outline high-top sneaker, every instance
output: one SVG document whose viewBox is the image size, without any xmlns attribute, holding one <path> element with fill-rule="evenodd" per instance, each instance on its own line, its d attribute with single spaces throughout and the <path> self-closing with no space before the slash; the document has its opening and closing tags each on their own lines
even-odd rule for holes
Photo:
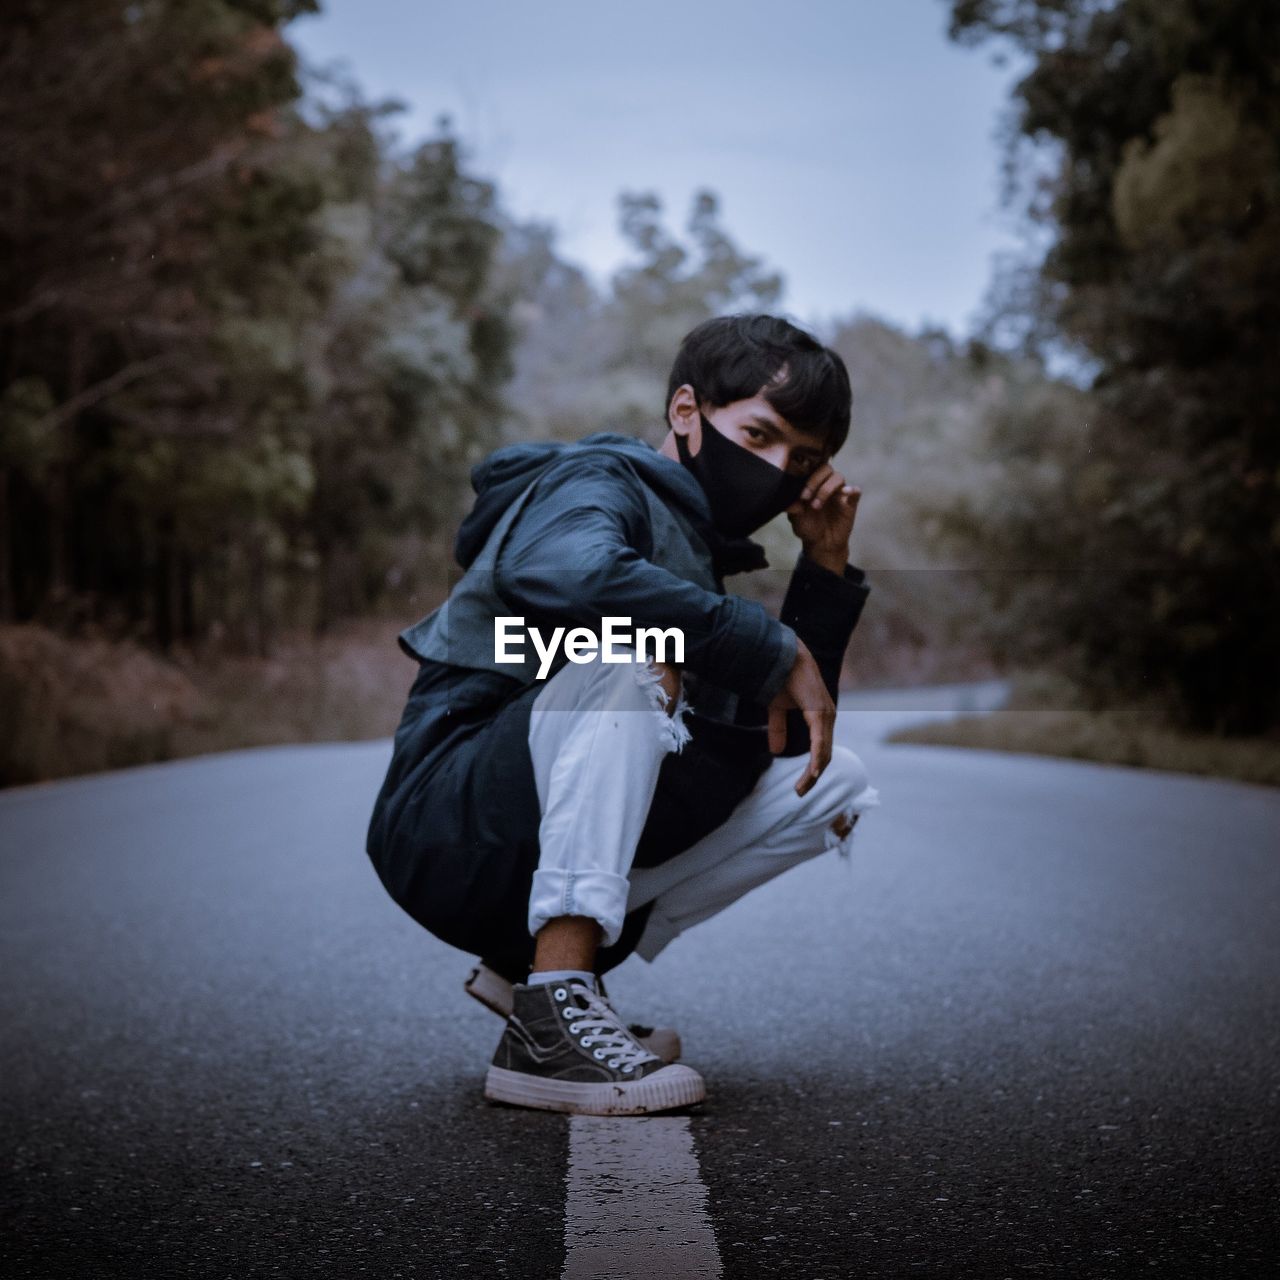
<svg viewBox="0 0 1280 1280">
<path fill-rule="evenodd" d="M 514 984 L 513 1009 L 485 1080 L 484 1097 L 494 1101 L 533 1108 L 590 1115 L 636 1115 L 675 1109 L 704 1101 L 705 1087 L 702 1077 L 690 1067 L 666 1063 L 643 1047 L 623 1024 L 610 1004 L 582 981 L 573 980 L 534 985 Z"/>
<path fill-rule="evenodd" d="M 471 971 L 464 983 L 464 991 L 504 1019 L 510 1016 L 513 1008 L 513 982 L 482 960 Z M 628 1023 L 628 1029 L 644 1048 L 668 1063 L 677 1061 L 683 1052 L 679 1033 L 671 1027 L 656 1027 Z M 602 980 L 597 976 L 599 994 L 609 999 Z"/>
</svg>

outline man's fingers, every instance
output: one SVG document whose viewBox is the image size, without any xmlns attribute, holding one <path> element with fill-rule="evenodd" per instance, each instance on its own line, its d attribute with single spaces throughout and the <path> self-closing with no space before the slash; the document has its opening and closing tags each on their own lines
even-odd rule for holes
<svg viewBox="0 0 1280 1280">
<path fill-rule="evenodd" d="M 775 755 L 780 754 L 786 747 L 786 714 L 782 708 L 774 704 L 769 707 L 768 718 L 768 746 L 771 753 Z"/>
<path fill-rule="evenodd" d="M 834 710 L 826 707 L 811 707 L 805 707 L 804 714 L 810 736 L 810 752 L 808 765 L 794 788 L 801 797 L 810 790 L 830 762 L 831 757 L 834 722 Z"/>
<path fill-rule="evenodd" d="M 818 742 L 811 737 L 811 745 L 809 759 L 804 772 L 794 787 L 797 795 L 803 796 L 814 786 L 829 761 L 829 753 L 826 760 L 822 760 L 822 753 Z"/>
<path fill-rule="evenodd" d="M 824 481 L 813 490 L 813 496 L 810 501 L 811 508 L 820 508 L 830 498 L 841 490 L 844 484 L 843 477 L 833 471 Z"/>
<path fill-rule="evenodd" d="M 815 783 L 818 775 L 814 771 L 814 762 L 812 752 L 805 771 L 795 785 L 795 791 L 798 796 L 804 796 L 812 787 Z"/>
<path fill-rule="evenodd" d="M 813 472 L 807 479 L 798 501 L 802 503 L 808 503 L 812 498 L 821 484 L 833 473 L 830 463 L 824 463 Z"/>
</svg>

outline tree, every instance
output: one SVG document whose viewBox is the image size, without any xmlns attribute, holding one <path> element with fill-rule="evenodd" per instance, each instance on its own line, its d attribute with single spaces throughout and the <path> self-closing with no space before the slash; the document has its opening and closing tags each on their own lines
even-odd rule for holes
<svg viewBox="0 0 1280 1280">
<path fill-rule="evenodd" d="M 488 281 L 500 237 L 492 187 L 470 174 L 449 128 L 405 155 L 383 125 L 390 106 L 364 103 L 351 86 L 304 104 L 296 59 L 280 28 L 314 0 L 147 0 L 121 7 L 22 0 L 6 10 L 0 56 L 0 172 L 6 191 L 0 225 L 0 617 L 109 625 L 166 646 L 215 634 L 262 653 L 279 623 L 334 618 L 375 608 L 393 582 L 418 580 L 445 561 L 442 547 L 426 545 L 457 505 L 468 465 L 499 436 L 510 358 L 509 300 Z"/>
<path fill-rule="evenodd" d="M 289 373 L 269 351 L 274 336 L 264 318 L 284 293 L 299 307 L 313 284 L 303 269 L 316 188 L 279 160 L 280 110 L 298 96 L 294 57 L 277 30 L 286 19 L 314 7 L 310 0 L 177 0 L 114 6 L 21 0 L 6 10 L 0 67 L 0 164 L 8 197 L 0 216 L 0 391 L 8 405 L 46 403 L 38 430 L 52 437 L 39 475 L 10 464 L 5 531 L 23 530 L 22 545 L 3 537 L 15 586 L 5 604 L 13 614 L 67 619 L 74 602 L 114 599 L 164 644 L 173 638 L 180 613 L 180 561 L 195 551 L 181 536 L 177 496 L 198 484 L 212 451 L 239 447 L 249 413 L 287 449 L 287 417 L 281 399 Z"/>
<path fill-rule="evenodd" d="M 512 429 L 518 433 L 570 440 L 604 429 L 637 434 L 656 444 L 665 430 L 662 401 L 671 362 L 685 334 L 702 320 L 736 309 L 768 309 L 778 301 L 783 289 L 781 276 L 738 248 L 719 223 L 719 201 L 710 190 L 694 194 L 683 243 L 663 226 L 661 201 L 655 193 L 622 193 L 618 199 L 620 228 L 636 257 L 615 272 L 605 293 L 598 295 L 582 272 L 556 257 L 552 228 L 536 225 L 508 228 L 503 267 L 512 283 L 520 333 L 511 398 L 515 415 Z"/>
<path fill-rule="evenodd" d="M 1048 610 L 1027 629 L 1031 647 L 1042 652 L 1055 634 L 1062 663 L 1096 694 L 1159 693 L 1183 724 L 1229 732 L 1260 731 L 1280 722 L 1280 689 L 1272 672 L 1280 641 L 1280 414 L 1280 12 L 1248 0 L 955 0 L 951 33 L 967 43 L 995 37 L 1014 43 L 1031 61 L 1016 91 L 1016 137 L 1046 146 L 1056 163 L 1047 180 L 1021 149 L 1029 206 L 1055 234 L 1035 273 L 1033 334 L 1084 355 L 1096 372 L 1070 441 L 1056 443 L 1072 461 L 1034 511 L 1002 512 L 992 535 L 999 546 L 1036 546 L 1035 529 L 1050 524 L 1071 540 Z"/>
<path fill-rule="evenodd" d="M 307 423 L 316 488 L 304 522 L 320 570 L 317 622 L 322 629 L 339 616 L 369 612 L 392 586 L 407 595 L 437 573 L 442 588 L 452 534 L 470 467 L 501 439 L 514 336 L 507 314 L 512 300 L 492 272 L 501 237 L 494 187 L 466 172 L 460 144 L 443 120 L 439 132 L 402 159 L 393 157 L 389 140 L 376 136 L 376 112 L 355 100 L 326 118 L 315 142 L 330 154 L 335 185 L 326 214 L 330 251 L 339 262 L 339 282 L 310 336 L 309 377 L 315 399 Z"/>
</svg>

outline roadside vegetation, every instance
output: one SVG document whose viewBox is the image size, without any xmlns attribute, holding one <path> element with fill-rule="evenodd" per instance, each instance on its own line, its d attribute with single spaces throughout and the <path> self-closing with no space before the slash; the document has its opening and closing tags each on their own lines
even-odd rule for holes
<svg viewBox="0 0 1280 1280">
<path fill-rule="evenodd" d="M 320 639 L 306 633 L 281 639 L 270 656 L 175 652 L 163 658 L 134 643 L 81 638 L 72 641 L 37 626 L 0 627 L 0 721 L 7 729 L 0 737 L 0 786 L 10 786 L 232 749 L 292 743 L 386 738 L 395 731 L 414 668 L 395 645 L 393 626 L 368 621 L 340 627 Z"/>
<path fill-rule="evenodd" d="M 316 0 L 207 0 L 114 6 L 17 0 L 0 24 L 0 182 L 9 194 L 0 221 L 0 785 L 239 745 L 385 735 L 393 730 L 410 673 L 393 637 L 448 592 L 453 530 L 470 505 L 469 468 L 501 444 L 614 430 L 660 440 L 666 370 L 682 336 L 701 319 L 735 310 L 787 311 L 784 273 L 734 241 L 716 193 L 702 189 L 674 221 L 653 192 L 620 191 L 617 218 L 632 257 L 601 285 L 559 254 L 554 226 L 514 219 L 447 119 L 414 144 L 397 133 L 398 110 L 333 72 L 299 65 L 288 24 Z M 1075 690 L 1074 699 L 944 731 L 1010 747 L 1208 770 L 1275 780 L 1266 761 L 1280 723 L 1280 431 L 1280 86 L 1280 19 L 1251 0 L 953 0 L 953 38 L 1017 53 L 1026 69 L 1008 109 L 1008 199 L 1029 228 L 1026 255 L 1001 267 L 975 332 L 906 331 L 851 306 L 820 331 L 848 362 L 855 393 L 854 426 L 836 465 L 863 491 L 852 556 L 873 582 L 846 673 L 859 686 L 951 681 L 1033 669 Z M 729 587 L 776 604 L 795 549 L 782 519 L 761 533 L 773 568 Z"/>
<path fill-rule="evenodd" d="M 1230 737 L 1186 731 L 1170 724 L 1157 707 L 1138 703 L 1099 709 L 1080 705 L 1079 693 L 1058 680 L 1026 676 L 1013 679 L 1011 695 L 1002 710 L 984 715 L 964 716 L 904 728 L 889 735 L 890 742 L 958 747 L 1057 756 L 1100 763 L 1214 776 L 1280 787 L 1280 734 Z"/>
</svg>

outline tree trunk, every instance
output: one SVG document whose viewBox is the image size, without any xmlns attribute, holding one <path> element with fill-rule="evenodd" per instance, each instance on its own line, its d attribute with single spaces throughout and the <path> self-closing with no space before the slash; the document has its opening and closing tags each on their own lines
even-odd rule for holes
<svg viewBox="0 0 1280 1280">
<path fill-rule="evenodd" d="M 59 610 L 71 594 L 73 579 L 71 465 L 73 457 L 78 414 L 72 414 L 59 429 L 66 437 L 52 470 L 49 484 L 50 526 L 50 599 Z M 85 385 L 89 353 L 89 335 L 84 329 L 77 329 L 71 336 L 68 353 L 67 374 L 67 400 L 75 400 Z"/>
<path fill-rule="evenodd" d="M 7 467 L 0 467 L 0 622 L 11 622 L 15 617 L 12 575 L 12 554 L 10 500 L 10 484 L 11 470 Z"/>
<path fill-rule="evenodd" d="M 156 644 L 162 652 L 169 653 L 174 640 L 173 622 L 174 610 L 172 597 L 173 579 L 172 562 L 173 558 L 172 539 L 167 517 L 161 517 L 153 522 L 154 548 L 152 581 L 153 585 L 153 626 Z"/>
<path fill-rule="evenodd" d="M 195 569 L 190 553 L 184 550 L 177 554 L 179 610 L 178 614 L 179 636 L 188 643 L 195 639 L 197 631 L 197 621 L 195 597 Z"/>
<path fill-rule="evenodd" d="M 267 577 L 262 530 L 255 524 L 248 549 L 249 563 L 249 600 L 252 645 L 252 649 L 256 656 L 263 658 L 269 657 L 268 632 Z"/>
<path fill-rule="evenodd" d="M 181 565 L 173 517 L 169 516 L 166 521 L 166 538 L 165 559 L 168 579 L 166 589 L 168 609 L 168 631 L 170 639 L 170 647 L 181 639 L 183 634 L 182 615 L 182 598 Z"/>
<path fill-rule="evenodd" d="M 333 609 L 333 585 L 334 559 L 332 542 L 328 539 L 320 541 L 317 548 L 318 559 L 316 618 L 314 632 L 317 638 L 322 637 L 328 633 L 334 620 Z"/>
<path fill-rule="evenodd" d="M 49 512 L 49 524 L 50 554 L 47 599 L 59 616 L 70 591 L 71 574 L 70 569 L 68 480 L 66 464 L 59 460 L 50 469 L 47 497 Z"/>
</svg>

